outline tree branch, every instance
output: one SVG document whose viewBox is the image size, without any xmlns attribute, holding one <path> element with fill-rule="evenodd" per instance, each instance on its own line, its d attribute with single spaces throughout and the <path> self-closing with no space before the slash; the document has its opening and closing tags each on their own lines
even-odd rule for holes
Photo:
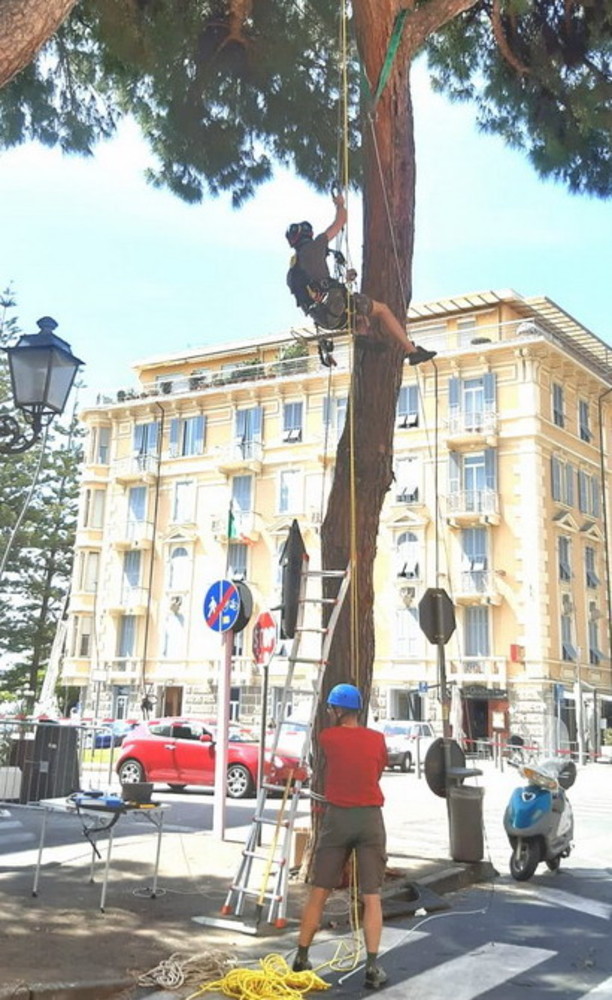
<svg viewBox="0 0 612 1000">
<path fill-rule="evenodd" d="M 5 85 L 31 62 L 38 51 L 57 30 L 79 0 L 0 0 L 0 88 Z"/>
<path fill-rule="evenodd" d="M 429 0 L 429 2 L 412 11 L 406 22 L 406 33 L 409 37 L 409 47 L 411 52 L 416 52 L 431 35 L 457 16 L 475 6 L 480 0 Z"/>
</svg>

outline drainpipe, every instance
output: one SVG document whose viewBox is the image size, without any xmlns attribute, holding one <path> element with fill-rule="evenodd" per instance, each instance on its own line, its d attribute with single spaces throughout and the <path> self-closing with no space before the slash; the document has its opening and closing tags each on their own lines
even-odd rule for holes
<svg viewBox="0 0 612 1000">
<path fill-rule="evenodd" d="M 165 415 L 164 407 L 156 400 L 155 404 L 161 412 L 160 425 L 158 439 L 157 469 L 153 521 L 153 527 L 147 598 L 141 674 L 143 694 L 143 699 L 147 696 L 146 666 L 150 628 L 153 574 L 155 564 L 157 529 L 160 488 L 160 476 Z"/>
</svg>

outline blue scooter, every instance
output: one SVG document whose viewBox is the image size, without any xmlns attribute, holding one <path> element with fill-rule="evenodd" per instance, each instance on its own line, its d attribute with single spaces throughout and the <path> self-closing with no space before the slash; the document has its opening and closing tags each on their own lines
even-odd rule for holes
<svg viewBox="0 0 612 1000">
<path fill-rule="evenodd" d="M 572 761 L 549 759 L 536 764 L 531 763 L 519 766 L 518 770 L 528 784 L 513 790 L 504 815 L 504 828 L 512 847 L 510 870 L 512 877 L 518 881 L 525 881 L 532 877 L 538 865 L 543 861 L 552 872 L 558 869 L 562 858 L 569 856 L 571 850 L 574 830 L 572 808 L 565 792 L 574 784 L 576 777 L 576 767 Z"/>
</svg>

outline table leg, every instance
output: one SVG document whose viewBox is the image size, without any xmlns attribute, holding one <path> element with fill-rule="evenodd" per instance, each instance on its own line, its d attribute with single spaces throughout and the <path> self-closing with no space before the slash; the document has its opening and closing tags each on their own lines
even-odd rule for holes
<svg viewBox="0 0 612 1000">
<path fill-rule="evenodd" d="M 43 850 L 45 842 L 48 810 L 44 808 L 40 836 L 38 854 L 32 891 L 32 896 L 36 897 L 38 893 L 38 886 Z"/>
<path fill-rule="evenodd" d="M 161 810 L 157 827 L 158 832 L 157 839 L 156 854 L 154 872 L 152 891 L 151 896 L 156 899 L 157 884 L 160 856 L 164 816 L 163 810 Z"/>
<path fill-rule="evenodd" d="M 113 840 L 113 829 L 111 825 L 108 835 L 107 853 L 105 865 L 101 897 L 100 906 L 101 912 L 105 912 L 105 904 L 107 887 Z"/>
</svg>

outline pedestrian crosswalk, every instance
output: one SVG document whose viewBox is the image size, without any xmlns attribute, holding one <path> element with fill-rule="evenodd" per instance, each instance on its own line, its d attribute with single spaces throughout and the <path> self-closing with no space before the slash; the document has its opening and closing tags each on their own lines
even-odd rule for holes
<svg viewBox="0 0 612 1000">
<path fill-rule="evenodd" d="M 36 840 L 36 835 L 26 830 L 22 822 L 8 809 L 2 808 L 0 811 L 0 854 L 19 846 L 20 848 Z"/>
</svg>

